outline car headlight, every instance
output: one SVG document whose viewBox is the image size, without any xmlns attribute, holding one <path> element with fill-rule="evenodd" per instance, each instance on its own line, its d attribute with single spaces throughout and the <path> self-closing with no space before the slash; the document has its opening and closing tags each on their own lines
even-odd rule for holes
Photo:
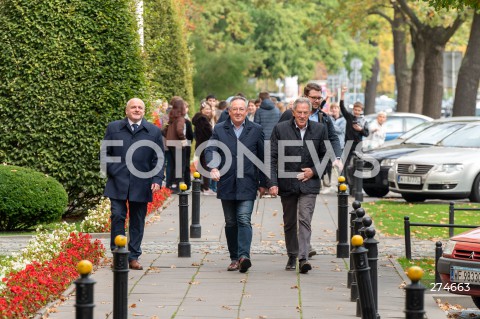
<svg viewBox="0 0 480 319">
<path fill-rule="evenodd" d="M 463 164 L 443 164 L 439 165 L 436 165 L 434 169 L 434 171 L 449 173 L 451 173 L 464 170 L 463 169 Z"/>
<path fill-rule="evenodd" d="M 456 243 L 456 241 L 452 240 L 448 240 L 444 248 L 443 249 L 443 254 L 450 255 L 453 253 Z"/>
<path fill-rule="evenodd" d="M 383 159 L 381 162 L 381 166 L 390 166 L 390 167 L 394 165 L 396 161 L 396 159 L 388 158 L 390 159 Z"/>
</svg>

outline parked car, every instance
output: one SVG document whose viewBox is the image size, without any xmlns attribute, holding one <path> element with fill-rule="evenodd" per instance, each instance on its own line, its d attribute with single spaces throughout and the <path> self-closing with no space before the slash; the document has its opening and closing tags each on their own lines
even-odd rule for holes
<svg viewBox="0 0 480 319">
<path fill-rule="evenodd" d="M 455 236 L 450 239 L 445 246 L 443 253 L 438 262 L 437 268 L 444 288 L 447 286 L 450 293 L 464 295 L 470 295 L 476 306 L 480 309 L 480 228 L 465 232 Z"/>
<path fill-rule="evenodd" d="M 400 112 L 396 113 L 388 113 L 386 123 L 384 124 L 386 132 L 386 141 L 392 140 L 397 137 L 415 127 L 423 122 L 432 121 L 433 119 L 427 116 L 422 115 L 413 113 L 407 113 Z M 366 121 L 370 123 L 376 119 L 377 115 L 375 114 L 370 114 L 365 116 Z"/>
<path fill-rule="evenodd" d="M 400 193 L 405 200 L 409 202 L 435 198 L 440 199 L 455 199 L 468 198 L 473 202 L 480 202 L 480 163 L 478 159 L 480 155 L 480 121 L 468 123 L 467 125 L 446 137 L 434 147 L 417 151 L 398 158 L 388 174 L 389 187 L 391 191 Z"/>
<path fill-rule="evenodd" d="M 395 163 L 398 158 L 402 156 L 416 151 L 420 149 L 429 148 L 439 143 L 446 137 L 455 132 L 467 124 L 475 121 L 480 122 L 480 118 L 474 117 L 454 117 L 452 118 L 446 118 L 422 123 L 403 135 L 402 140 L 398 143 L 384 146 L 380 148 L 365 152 L 364 154 L 376 160 L 380 163 L 380 172 L 375 176 L 371 178 L 365 178 L 363 181 L 363 189 L 367 195 L 374 197 L 384 197 L 389 191 L 388 173 L 390 169 Z M 365 162 L 365 169 L 373 169 L 372 162 Z"/>
</svg>

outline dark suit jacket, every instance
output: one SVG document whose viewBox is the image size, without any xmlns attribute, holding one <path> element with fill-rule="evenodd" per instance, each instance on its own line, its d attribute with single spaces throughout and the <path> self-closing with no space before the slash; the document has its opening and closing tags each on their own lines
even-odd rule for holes
<svg viewBox="0 0 480 319">
<path fill-rule="evenodd" d="M 136 176 L 128 168 L 125 161 L 128 149 L 135 143 L 141 141 L 151 141 L 161 149 L 161 154 L 157 154 L 153 147 L 143 146 L 136 149 L 132 157 L 132 164 L 139 172 L 147 172 L 151 171 L 158 165 L 157 170 L 163 167 L 164 163 L 164 152 L 161 130 L 156 126 L 143 119 L 135 133 L 132 132 L 127 118 L 112 122 L 108 124 L 104 140 L 119 140 L 123 142 L 123 146 L 109 146 L 106 153 L 110 157 L 120 157 L 121 163 L 107 163 L 107 176 L 108 178 L 104 192 L 104 195 L 112 199 L 127 200 L 138 202 L 148 202 L 152 201 L 152 194 L 151 187 L 152 183 L 162 184 L 163 174 L 162 168 L 152 177 L 147 178 Z"/>
<path fill-rule="evenodd" d="M 264 137 L 262 127 L 257 124 L 245 119 L 245 126 L 238 140 L 236 136 L 230 119 L 215 125 L 212 137 L 210 139 L 209 143 L 216 141 L 224 143 L 228 148 L 232 157 L 232 163 L 227 172 L 222 175 L 218 183 L 217 190 L 217 198 L 225 200 L 255 200 L 257 192 L 259 186 L 266 186 L 265 176 L 259 172 L 259 170 L 250 159 L 242 155 L 244 160 L 243 166 L 244 174 L 242 178 L 238 178 L 237 155 L 237 143 L 239 142 L 263 162 L 264 160 Z M 214 165 L 210 164 L 210 168 L 217 168 L 221 170 L 225 164 L 226 156 L 218 147 L 212 145 L 207 147 L 205 151 L 206 161 L 209 164 L 213 158 L 213 152 L 218 152 L 221 156 L 221 161 L 219 165 Z"/>
</svg>

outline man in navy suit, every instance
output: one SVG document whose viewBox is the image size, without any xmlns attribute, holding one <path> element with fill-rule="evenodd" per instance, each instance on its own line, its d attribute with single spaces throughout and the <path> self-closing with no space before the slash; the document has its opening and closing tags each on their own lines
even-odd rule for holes
<svg viewBox="0 0 480 319">
<path fill-rule="evenodd" d="M 225 221 L 225 233 L 231 262 L 227 270 L 245 272 L 251 267 L 250 254 L 252 235 L 251 216 L 258 189 L 262 195 L 265 191 L 266 179 L 251 159 L 245 155 L 247 150 L 257 157 L 260 161 L 264 161 L 264 134 L 261 126 L 246 119 L 248 112 L 246 99 L 240 96 L 236 96 L 232 98 L 229 110 L 229 118 L 223 122 L 218 123 L 214 128 L 213 133 L 205 152 L 207 165 L 210 170 L 210 177 L 218 182 L 217 191 L 217 198 L 221 199 Z M 215 153 L 220 154 L 220 161 L 215 160 Z M 243 158 L 243 167 L 237 167 L 242 163 L 239 157 Z"/>
<path fill-rule="evenodd" d="M 107 162 L 106 173 L 108 178 L 104 192 L 111 202 L 111 250 L 115 249 L 114 239 L 118 235 L 125 235 L 125 223 L 128 206 L 129 214 L 129 241 L 128 245 L 129 253 L 129 268 L 142 271 L 142 266 L 138 261 L 141 252 L 141 243 L 143 238 L 145 221 L 147 209 L 147 203 L 152 201 L 152 193 L 160 189 L 163 177 L 164 154 L 162 136 L 160 129 L 143 118 L 145 113 L 145 104 L 141 99 L 133 98 L 127 102 L 125 113 L 127 118 L 109 123 L 102 143 L 107 144 L 106 151 L 107 157 L 103 158 L 101 162 Z"/>
</svg>

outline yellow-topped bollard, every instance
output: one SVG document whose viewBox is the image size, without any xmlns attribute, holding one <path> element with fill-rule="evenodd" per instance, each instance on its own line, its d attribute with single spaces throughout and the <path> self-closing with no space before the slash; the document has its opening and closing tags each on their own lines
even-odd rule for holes
<svg viewBox="0 0 480 319">
<path fill-rule="evenodd" d="M 344 176 L 339 176 L 338 179 L 339 184 L 340 183 L 344 183 L 346 180 Z"/>
<path fill-rule="evenodd" d="M 356 247 L 362 246 L 363 245 L 363 241 L 364 241 L 362 236 L 358 235 L 354 235 L 351 240 L 352 245 Z"/>
<path fill-rule="evenodd" d="M 347 189 L 347 185 L 343 183 L 339 185 L 339 189 L 341 192 L 345 192 Z"/>
<path fill-rule="evenodd" d="M 87 275 L 91 273 L 93 268 L 93 266 L 91 262 L 87 260 L 83 260 L 77 263 L 77 272 L 81 275 Z"/>
<path fill-rule="evenodd" d="M 186 191 L 188 187 L 187 186 L 185 183 L 180 183 L 179 188 L 181 191 Z"/>
<path fill-rule="evenodd" d="M 117 247 L 125 247 L 127 244 L 127 237 L 123 235 L 117 235 L 115 238 L 114 242 Z"/>
<path fill-rule="evenodd" d="M 412 266 L 411 268 L 410 266 L 407 272 L 407 275 L 412 282 L 416 282 L 420 281 L 424 274 L 424 272 L 422 268 L 418 266 Z"/>
<path fill-rule="evenodd" d="M 199 172 L 194 172 L 193 175 L 193 177 L 197 179 L 201 177 L 199 176 L 201 176 Z"/>
</svg>

